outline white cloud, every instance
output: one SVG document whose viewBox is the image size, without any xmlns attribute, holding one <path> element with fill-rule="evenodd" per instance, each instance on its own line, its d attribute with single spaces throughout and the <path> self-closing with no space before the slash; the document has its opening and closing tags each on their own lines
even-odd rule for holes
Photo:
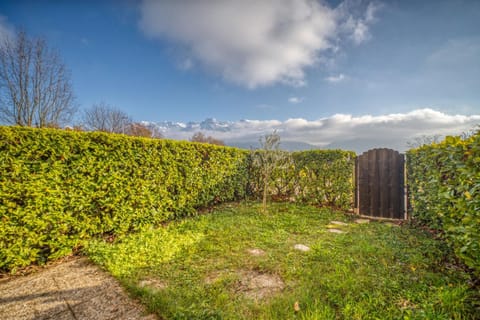
<svg viewBox="0 0 480 320">
<path fill-rule="evenodd" d="M 14 29 L 8 22 L 7 17 L 0 15 L 0 40 L 7 38 L 13 37 L 14 35 Z"/>
<path fill-rule="evenodd" d="M 320 62 L 323 54 L 335 50 L 340 36 L 347 34 L 360 42 L 368 33 L 368 25 L 372 22 L 376 9 L 370 4 L 362 10 L 358 9 L 359 5 L 341 5 L 334 10 L 325 3 L 312 0 L 272 0 L 258 1 L 254 0 L 192 1 L 167 1 L 144 0 L 141 5 L 140 27 L 149 37 L 170 40 L 188 52 L 192 59 L 231 82 L 251 88 L 279 83 L 300 86 L 306 83 L 304 69 Z M 347 19 L 349 27 L 345 26 Z"/>
<path fill-rule="evenodd" d="M 367 25 L 362 21 L 357 21 L 354 28 L 351 36 L 353 40 L 356 44 L 358 44 L 367 40 L 370 38 L 370 34 L 369 34 Z"/>
<path fill-rule="evenodd" d="M 298 104 L 302 102 L 303 102 L 304 98 L 300 97 L 297 97 L 293 96 L 288 99 L 288 101 L 289 103 L 294 104 Z"/>
<path fill-rule="evenodd" d="M 325 81 L 332 83 L 338 83 L 343 81 L 346 80 L 347 77 L 343 74 L 338 74 L 340 75 L 334 75 L 324 78 Z"/>
<path fill-rule="evenodd" d="M 205 132 L 208 134 L 232 144 L 241 142 L 254 144 L 261 135 L 277 130 L 285 142 L 292 141 L 311 144 L 317 147 L 338 148 L 362 152 L 375 147 L 386 147 L 395 149 L 404 152 L 407 147 L 407 142 L 417 137 L 439 135 L 457 135 L 470 130 L 480 123 L 480 115 L 451 115 L 428 108 L 414 110 L 410 112 L 375 116 L 371 115 L 355 116 L 344 114 L 339 114 L 313 121 L 299 118 L 284 121 L 272 120 L 265 121 L 259 120 L 245 120 L 229 123 L 229 129 L 221 131 L 210 130 Z M 164 135 L 169 138 L 182 139 L 188 139 L 193 133 L 178 129 L 164 129 Z"/>
<path fill-rule="evenodd" d="M 365 12 L 364 20 L 367 22 L 373 22 L 377 19 L 375 15 L 383 6 L 383 4 L 378 2 L 372 2 L 370 3 L 369 3 Z"/>
<path fill-rule="evenodd" d="M 341 13 L 339 14 L 346 17 L 346 18 L 339 28 L 348 35 L 349 38 L 357 45 L 362 43 L 368 40 L 372 37 L 369 31 L 369 26 L 376 21 L 376 13 L 384 6 L 378 2 L 370 2 L 363 13 L 358 12 L 358 3 L 352 0 L 346 0 L 336 9 Z M 352 13 L 356 11 L 356 14 Z"/>
</svg>

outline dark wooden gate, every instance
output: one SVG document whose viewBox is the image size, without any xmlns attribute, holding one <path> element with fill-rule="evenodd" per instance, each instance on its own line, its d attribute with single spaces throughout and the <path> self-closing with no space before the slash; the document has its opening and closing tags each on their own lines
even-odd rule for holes
<svg viewBox="0 0 480 320">
<path fill-rule="evenodd" d="M 357 213 L 368 216 L 384 218 L 401 219 L 406 219 L 405 205 L 404 174 L 404 167 L 405 161 L 404 156 L 395 150 L 387 149 L 373 149 L 357 157 L 355 169 L 356 190 L 355 205 Z"/>
</svg>

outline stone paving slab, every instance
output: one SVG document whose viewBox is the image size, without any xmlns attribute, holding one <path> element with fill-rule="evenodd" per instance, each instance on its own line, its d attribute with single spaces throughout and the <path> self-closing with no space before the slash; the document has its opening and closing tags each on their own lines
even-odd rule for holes
<svg viewBox="0 0 480 320">
<path fill-rule="evenodd" d="M 152 320 L 158 318 L 153 315 L 147 315 L 144 308 L 136 301 L 131 299 L 115 279 L 91 263 L 84 257 L 76 257 L 71 260 L 47 268 L 36 273 L 25 276 L 13 277 L 0 281 L 0 320 L 58 319 L 78 320 L 83 319 L 133 319 Z"/>
</svg>

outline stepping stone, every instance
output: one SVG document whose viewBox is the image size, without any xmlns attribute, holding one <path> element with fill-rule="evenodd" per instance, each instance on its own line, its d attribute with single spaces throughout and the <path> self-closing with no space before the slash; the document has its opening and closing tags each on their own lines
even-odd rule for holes
<svg viewBox="0 0 480 320">
<path fill-rule="evenodd" d="M 334 233 L 340 234 L 345 233 L 344 231 L 337 229 L 335 229 L 331 228 L 333 229 L 328 229 L 329 232 Z"/>
<path fill-rule="evenodd" d="M 251 255 L 256 256 L 261 256 L 265 254 L 265 250 L 264 252 L 263 250 L 256 248 L 252 249 L 248 249 L 248 251 Z"/>
<path fill-rule="evenodd" d="M 342 226 L 346 226 L 349 224 L 339 221 L 331 221 L 330 224 Z"/>
<path fill-rule="evenodd" d="M 307 246 L 302 244 L 296 244 L 295 246 L 294 244 L 294 249 L 301 251 L 306 252 L 310 250 L 310 247 Z"/>
<path fill-rule="evenodd" d="M 357 219 L 356 218 L 355 223 L 359 224 L 363 224 L 370 223 L 370 220 L 368 219 Z"/>
</svg>

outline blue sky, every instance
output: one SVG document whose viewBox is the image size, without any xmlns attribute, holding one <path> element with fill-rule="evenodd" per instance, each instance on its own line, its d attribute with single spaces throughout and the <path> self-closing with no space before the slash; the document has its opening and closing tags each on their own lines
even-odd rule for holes
<svg viewBox="0 0 480 320">
<path fill-rule="evenodd" d="M 463 129 L 479 121 L 471 116 L 480 115 L 480 1 L 359 1 L 353 0 L 324 2 L 305 0 L 249 1 L 48 1 L 16 1 L 1 1 L 0 8 L 0 35 L 23 28 L 28 34 L 44 36 L 51 47 L 57 48 L 71 72 L 78 103 L 82 109 L 102 101 L 120 108 L 138 121 L 199 121 L 211 117 L 228 121 L 244 119 L 287 121 L 292 118 L 313 121 L 329 118 L 336 114 L 350 115 L 356 118 L 368 116 L 379 117 L 395 114 L 411 114 L 427 108 L 439 116 L 438 132 L 443 133 L 442 121 L 454 121 L 454 115 L 467 116 L 455 130 Z"/>
</svg>

